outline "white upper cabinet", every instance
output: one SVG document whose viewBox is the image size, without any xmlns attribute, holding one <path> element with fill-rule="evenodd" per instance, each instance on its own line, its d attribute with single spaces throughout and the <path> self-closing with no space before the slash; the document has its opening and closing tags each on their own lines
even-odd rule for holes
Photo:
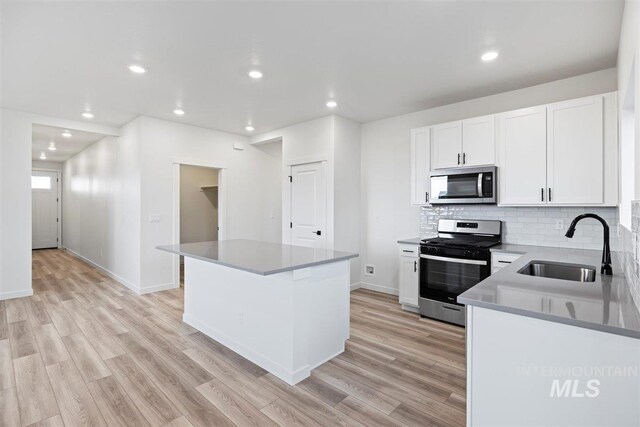
<svg viewBox="0 0 640 427">
<path fill-rule="evenodd" d="M 429 193 L 430 151 L 430 127 L 423 128 L 413 129 L 411 135 L 411 203 L 415 205 L 423 205 L 428 203 Z"/>
<path fill-rule="evenodd" d="M 484 116 L 465 120 L 437 125 L 432 127 L 432 168 L 437 169 L 472 166 L 493 165 L 495 161 L 495 116 Z"/>
<path fill-rule="evenodd" d="M 604 152 L 603 97 L 597 96 L 548 105 L 547 110 L 547 203 L 560 205 L 577 204 L 602 204 L 604 199 Z"/>
<path fill-rule="evenodd" d="M 495 116 L 483 116 L 462 121 L 462 166 L 476 166 L 491 165 L 495 164 Z"/>
<path fill-rule="evenodd" d="M 432 128 L 432 169 L 438 169 L 462 166 L 462 122 L 458 121 L 434 126 Z"/>
<path fill-rule="evenodd" d="M 616 93 L 610 93 L 509 112 L 501 114 L 498 121 L 499 145 L 499 204 L 504 205 L 615 206 L 618 202 L 618 157 Z"/>
<path fill-rule="evenodd" d="M 619 203 L 619 163 L 617 93 L 604 94 L 447 123 L 412 130 L 412 180 L 411 195 L 412 205 L 428 204 L 429 170 L 494 165 L 498 167 L 498 205 L 505 206 L 615 206 Z"/>
<path fill-rule="evenodd" d="M 546 107 L 535 107 L 513 111 L 499 115 L 500 151 L 499 179 L 498 183 L 501 204 L 532 205 L 546 204 Z"/>
</svg>

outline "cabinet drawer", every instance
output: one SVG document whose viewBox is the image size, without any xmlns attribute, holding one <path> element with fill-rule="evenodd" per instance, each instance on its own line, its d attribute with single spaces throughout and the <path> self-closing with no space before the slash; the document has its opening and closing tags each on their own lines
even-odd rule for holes
<svg viewBox="0 0 640 427">
<path fill-rule="evenodd" d="M 492 271 L 494 272 L 510 264 L 522 256 L 521 254 L 498 252 L 500 253 L 492 253 L 491 260 L 492 267 Z"/>
<path fill-rule="evenodd" d="M 399 244 L 399 255 L 408 257 L 417 258 L 419 257 L 419 247 L 420 246 L 416 245 L 401 244 L 400 246 Z"/>
</svg>

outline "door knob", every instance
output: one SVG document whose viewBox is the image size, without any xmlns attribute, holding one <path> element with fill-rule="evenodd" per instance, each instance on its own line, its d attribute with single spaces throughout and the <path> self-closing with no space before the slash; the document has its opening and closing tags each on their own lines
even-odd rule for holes
<svg viewBox="0 0 640 427">
<path fill-rule="evenodd" d="M 315 231 L 312 231 L 312 233 L 317 235 L 319 236 L 321 235 L 321 231 L 319 230 Z"/>
</svg>

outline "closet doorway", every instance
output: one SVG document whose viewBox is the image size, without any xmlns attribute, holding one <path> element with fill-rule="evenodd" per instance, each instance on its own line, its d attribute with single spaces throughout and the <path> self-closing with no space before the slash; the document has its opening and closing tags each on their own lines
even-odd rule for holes
<svg viewBox="0 0 640 427">
<path fill-rule="evenodd" d="M 182 244 L 221 240 L 224 239 L 224 195 L 225 169 L 206 165 L 180 162 L 174 164 L 174 207 L 175 213 L 174 236 L 174 244 Z M 183 284 L 183 257 L 176 256 L 176 282 Z"/>
</svg>

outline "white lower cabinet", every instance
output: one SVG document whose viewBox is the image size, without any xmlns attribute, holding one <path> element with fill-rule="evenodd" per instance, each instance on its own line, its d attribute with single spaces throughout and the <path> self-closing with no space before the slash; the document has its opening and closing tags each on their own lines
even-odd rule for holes
<svg viewBox="0 0 640 427">
<path fill-rule="evenodd" d="M 403 244 L 399 246 L 399 301 L 401 304 L 413 307 L 418 307 L 419 285 L 419 245 L 407 245 Z"/>
<path fill-rule="evenodd" d="M 497 252 L 491 252 L 491 264 L 492 274 L 507 266 L 517 259 L 523 255 L 517 253 Z"/>
</svg>

